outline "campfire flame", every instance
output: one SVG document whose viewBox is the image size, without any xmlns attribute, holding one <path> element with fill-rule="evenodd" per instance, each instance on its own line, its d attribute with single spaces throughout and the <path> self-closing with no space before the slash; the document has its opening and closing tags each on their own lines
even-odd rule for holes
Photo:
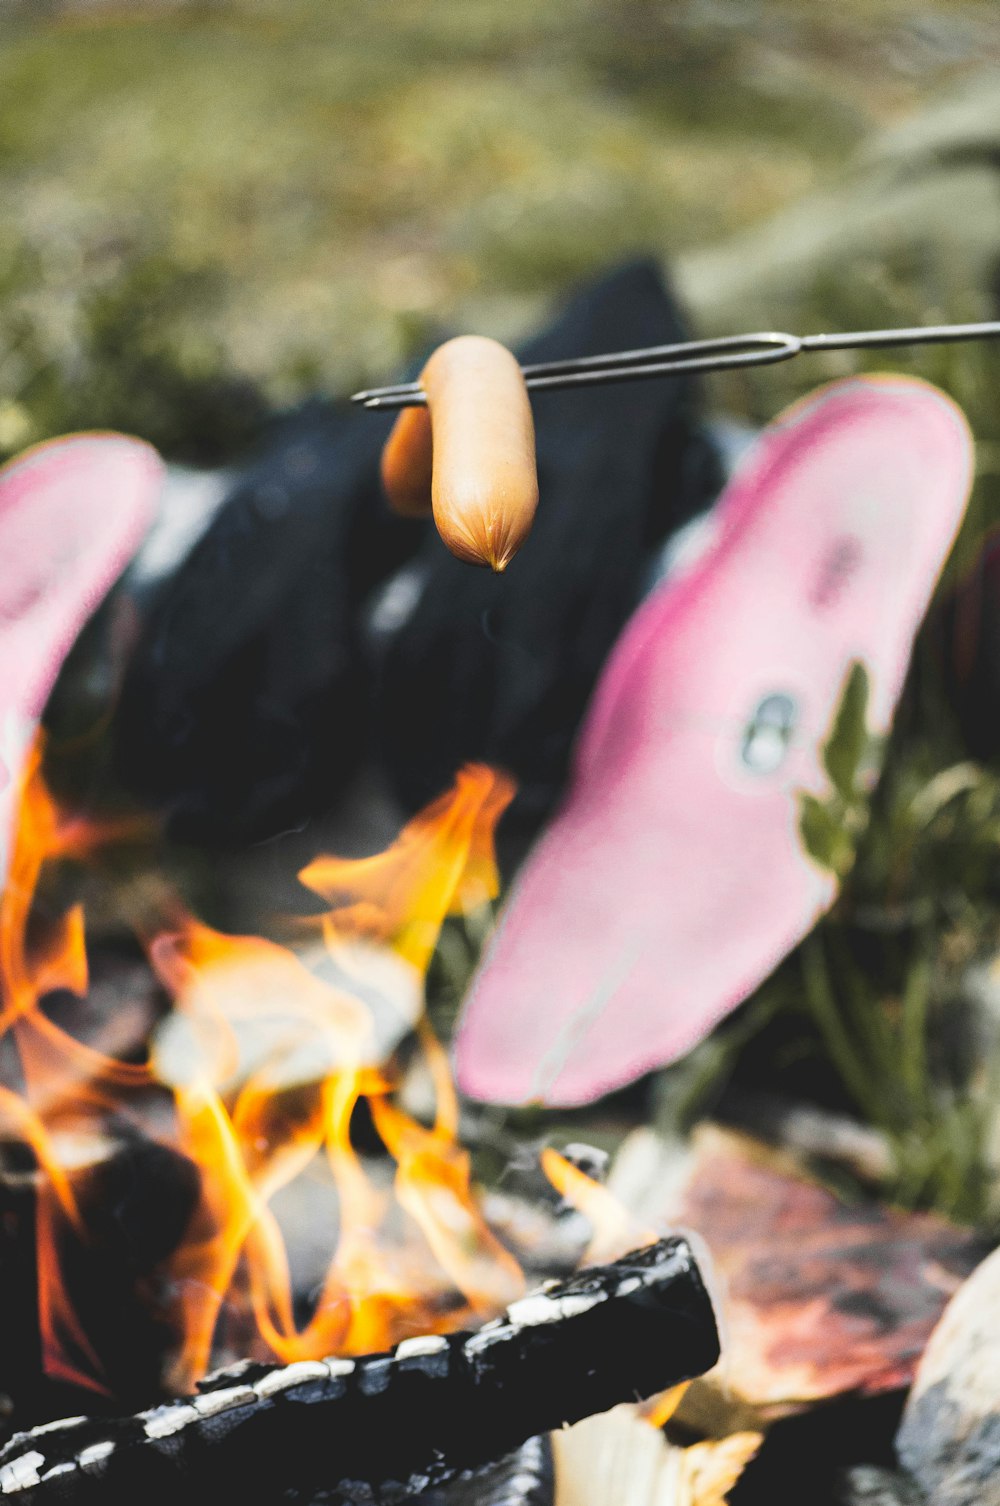
<svg viewBox="0 0 1000 1506">
<path fill-rule="evenodd" d="M 46 867 L 68 857 L 80 861 L 122 834 L 122 825 L 89 822 L 62 811 L 45 786 L 37 745 L 25 767 L 9 878 L 0 906 L 0 1032 L 15 1043 L 21 1084 L 0 1087 L 3 1135 L 28 1145 L 38 1168 L 35 1208 L 39 1319 L 46 1375 L 95 1389 L 106 1389 L 98 1353 L 68 1299 L 65 1272 L 76 1245 L 89 1239 L 85 1180 L 74 1172 L 72 1146 L 107 1137 L 111 1123 L 139 1117 L 139 1101 L 168 1087 L 172 1097 L 171 1129 L 157 1133 L 198 1167 L 201 1195 L 184 1239 L 164 1272 L 177 1344 L 165 1385 L 186 1393 L 216 1358 L 221 1319 L 234 1309 L 252 1314 L 256 1351 L 286 1361 L 386 1348 L 412 1332 L 440 1331 L 496 1310 L 523 1290 L 520 1266 L 490 1231 L 477 1205 L 468 1155 L 458 1141 L 458 1106 L 444 1053 L 422 1013 L 423 983 L 446 916 L 470 912 L 498 893 L 493 831 L 513 792 L 508 781 L 483 766 L 462 770 L 452 790 L 410 822 L 387 852 L 362 860 L 321 857 L 303 871 L 301 880 L 330 906 L 321 916 L 300 922 L 296 949 L 262 937 L 221 935 L 179 907 L 145 941 L 151 964 L 173 1001 L 145 1063 L 124 1062 L 98 1052 L 54 1024 L 42 1005 L 55 988 L 83 997 L 88 987 L 84 916 L 80 906 L 40 925 L 35 898 Z M 274 1199 L 324 1159 L 337 1194 L 338 1225 L 326 1273 L 309 1315 L 296 1311 L 288 1250 Z M 392 1048 L 413 1027 L 435 1108 L 429 1125 L 403 1109 Z M 394 1190 L 373 1182 L 351 1136 L 359 1104 L 395 1165 Z M 391 1016 L 389 1049 L 371 997 Z M 429 1265 L 438 1270 L 437 1287 L 425 1279 Z"/>
<path fill-rule="evenodd" d="M 540 1161 L 542 1170 L 556 1191 L 585 1218 L 592 1232 L 590 1242 L 583 1257 L 583 1264 L 602 1264 L 619 1258 L 630 1250 L 652 1242 L 657 1238 L 656 1232 L 640 1224 L 621 1201 L 605 1186 L 591 1177 L 552 1147 L 548 1146 L 541 1150 Z"/>
</svg>

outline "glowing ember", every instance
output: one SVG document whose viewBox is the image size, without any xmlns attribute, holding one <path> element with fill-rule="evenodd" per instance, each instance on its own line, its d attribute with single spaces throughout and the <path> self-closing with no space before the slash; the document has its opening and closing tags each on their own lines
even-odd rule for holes
<svg viewBox="0 0 1000 1506">
<path fill-rule="evenodd" d="M 522 1288 L 521 1269 L 490 1232 L 477 1206 L 467 1155 L 457 1141 L 458 1110 L 443 1052 L 421 1014 L 424 977 L 446 916 L 472 910 L 498 893 L 492 833 L 513 792 L 508 782 L 482 766 L 465 768 L 450 791 L 409 824 L 385 854 L 362 860 L 317 859 L 300 875 L 332 908 L 299 928 L 313 948 L 300 954 L 265 938 L 222 936 L 179 908 L 146 943 L 150 960 L 174 1004 L 156 1035 L 148 1065 L 117 1062 L 74 1039 L 45 1016 L 40 1003 L 56 987 L 84 996 L 87 974 L 83 913 L 73 908 L 36 940 L 32 904 L 44 865 L 65 857 L 84 861 L 94 848 L 121 835 L 123 829 L 67 818 L 44 788 L 37 747 L 24 776 L 10 878 L 0 906 L 1 1031 L 14 1037 L 23 1081 L 20 1091 L 0 1086 L 0 1117 L 6 1137 L 28 1144 L 39 1167 L 36 1214 L 39 1315 L 46 1375 L 102 1390 L 100 1359 L 67 1299 L 64 1273 L 75 1244 L 88 1239 L 86 1197 L 66 1147 L 104 1138 L 124 1116 L 138 1118 L 138 1097 L 170 1088 L 174 1107 L 170 1143 L 198 1166 L 201 1192 L 187 1235 L 166 1270 L 177 1342 L 166 1384 L 187 1391 L 209 1366 L 226 1312 L 253 1313 L 257 1352 L 289 1361 L 388 1347 L 409 1333 L 451 1328 L 513 1300 Z M 314 1168 L 323 1157 L 336 1190 L 338 1226 L 326 1274 L 305 1322 L 295 1308 L 288 1250 L 273 1200 Z M 405 1113 L 397 1099 L 390 1051 L 414 1025 L 437 1102 L 429 1128 Z M 395 1194 L 371 1181 L 351 1138 L 352 1117 L 361 1100 L 396 1167 Z M 429 1264 L 439 1268 L 438 1286 L 425 1280 Z"/>
</svg>

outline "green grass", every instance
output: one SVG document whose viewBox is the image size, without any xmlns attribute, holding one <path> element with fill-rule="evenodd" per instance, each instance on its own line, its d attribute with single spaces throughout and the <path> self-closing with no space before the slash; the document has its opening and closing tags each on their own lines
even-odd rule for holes
<svg viewBox="0 0 1000 1506">
<path fill-rule="evenodd" d="M 336 391 L 389 372 L 441 320 L 507 335 L 527 325 L 544 299 L 574 278 L 639 245 L 667 252 L 699 245 L 762 217 L 837 171 L 874 125 L 895 116 L 956 70 L 955 62 L 921 53 L 907 7 L 890 4 L 876 20 L 859 4 L 823 20 L 804 0 L 698 8 L 639 0 L 502 0 L 241 0 L 77 6 L 21 0 L 0 24 L 0 449 L 89 422 L 133 428 L 180 456 L 229 454 L 253 429 L 233 394 L 248 380 L 272 403 L 286 403 L 318 383 Z M 945 8 L 967 26 L 983 13 L 971 1 Z M 979 63 L 974 33 L 965 66 Z"/>
<path fill-rule="evenodd" d="M 892 1192 L 900 1203 L 931 1206 L 964 1220 L 988 1220 L 1000 1213 L 986 1163 L 1000 1061 L 977 1061 L 962 998 L 964 973 L 978 953 L 994 953 L 1000 941 L 1000 771 L 983 768 L 965 756 L 940 714 L 940 686 L 928 695 L 929 668 L 917 660 L 925 678 L 922 696 L 915 687 L 887 751 L 883 780 L 871 798 L 869 771 L 881 754 L 865 733 L 864 699 L 851 678 L 827 746 L 826 763 L 832 782 L 830 831 L 805 820 L 817 802 L 803 798 L 803 833 L 809 850 L 843 880 L 835 908 L 793 958 L 799 992 L 794 1004 L 810 1023 L 857 1111 L 888 1136 L 896 1167 Z"/>
</svg>

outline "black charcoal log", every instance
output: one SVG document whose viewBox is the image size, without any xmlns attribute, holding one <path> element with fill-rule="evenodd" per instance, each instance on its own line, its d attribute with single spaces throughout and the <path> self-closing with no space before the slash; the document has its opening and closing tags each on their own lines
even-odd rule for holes
<svg viewBox="0 0 1000 1506">
<path fill-rule="evenodd" d="M 689 1243 L 676 1236 L 651 1245 L 608 1266 L 592 1268 L 513 1303 L 505 1315 L 475 1333 L 409 1339 L 388 1354 L 300 1363 L 277 1369 L 251 1365 L 213 1380 L 195 1396 L 119 1419 L 74 1419 L 18 1435 L 0 1454 L 0 1497 L 13 1496 L 25 1506 L 107 1506 L 107 1502 L 175 1501 L 201 1506 L 242 1499 L 264 1506 L 272 1502 L 397 1501 L 505 1456 L 526 1440 L 624 1401 L 646 1396 L 710 1369 L 720 1353 L 713 1309 Z"/>
<path fill-rule="evenodd" d="M 195 1164 L 175 1150 L 118 1123 L 113 1141 L 81 1139 L 68 1175 L 82 1206 L 86 1237 L 79 1237 L 61 1221 L 55 1234 L 66 1296 L 91 1353 L 74 1353 L 72 1335 L 66 1336 L 67 1359 L 131 1407 L 141 1406 L 162 1395 L 160 1380 L 165 1356 L 174 1336 L 167 1320 L 162 1265 L 180 1243 L 200 1193 Z M 37 1201 L 44 1176 L 22 1143 L 0 1143 L 0 1390 L 11 1401 L 14 1420 L 52 1418 L 94 1402 L 94 1393 L 43 1362 L 37 1270 Z"/>
<path fill-rule="evenodd" d="M 552 1447 L 549 1434 L 530 1439 L 518 1449 L 497 1462 L 463 1476 L 447 1485 L 421 1493 L 417 1500 L 418 1506 L 553 1506 L 555 1487 Z"/>
</svg>

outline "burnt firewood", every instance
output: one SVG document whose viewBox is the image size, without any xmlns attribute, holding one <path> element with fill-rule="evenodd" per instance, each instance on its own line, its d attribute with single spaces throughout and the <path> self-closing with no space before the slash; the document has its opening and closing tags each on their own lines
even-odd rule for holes
<svg viewBox="0 0 1000 1506">
<path fill-rule="evenodd" d="M 63 1416 L 85 1404 L 105 1405 L 103 1391 L 111 1392 L 133 1408 L 162 1397 L 161 1374 L 165 1356 L 174 1336 L 166 1316 L 168 1302 L 162 1265 L 180 1243 L 199 1196 L 199 1176 L 194 1163 L 172 1148 L 142 1136 L 123 1121 L 109 1126 L 109 1137 L 65 1137 L 60 1148 L 70 1159 L 68 1177 L 83 1211 L 84 1233 L 78 1234 L 62 1219 L 54 1231 L 63 1290 L 86 1342 L 87 1352 L 75 1349 L 72 1333 L 59 1335 L 66 1363 L 98 1385 L 100 1401 L 47 1353 L 40 1318 L 37 1220 L 46 1177 L 22 1142 L 0 1142 L 0 1391 L 8 1398 L 15 1423 Z"/>
<path fill-rule="evenodd" d="M 553 1506 L 555 1490 L 552 1444 L 549 1435 L 529 1439 L 519 1448 L 502 1459 L 481 1469 L 466 1474 L 441 1488 L 434 1488 L 418 1497 L 418 1506 Z"/>
<path fill-rule="evenodd" d="M 119 1419 L 73 1419 L 18 1435 L 0 1454 L 0 1496 L 16 1496 L 24 1506 L 84 1506 L 97 1502 L 175 1500 L 193 1506 L 245 1498 L 260 1506 L 273 1502 L 394 1502 L 500 1458 L 537 1435 L 630 1399 L 644 1397 L 710 1369 L 720 1354 L 713 1308 L 690 1246 L 685 1239 L 670 1237 L 607 1266 L 592 1268 L 513 1303 L 505 1315 L 476 1332 L 406 1339 L 391 1353 L 303 1362 L 282 1368 L 249 1367 L 203 1386 L 198 1395 Z"/>
</svg>

